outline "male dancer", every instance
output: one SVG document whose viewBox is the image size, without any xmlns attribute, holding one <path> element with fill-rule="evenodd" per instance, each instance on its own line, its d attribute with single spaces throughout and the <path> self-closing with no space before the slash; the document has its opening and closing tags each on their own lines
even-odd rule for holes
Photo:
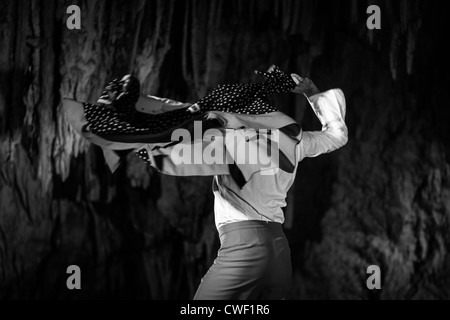
<svg viewBox="0 0 450 320">
<path fill-rule="evenodd" d="M 304 132 L 291 130 L 295 122 L 284 114 L 269 112 L 269 119 L 265 114 L 253 116 L 232 117 L 222 112 L 211 112 L 209 116 L 220 120 L 224 126 L 233 128 L 233 135 L 243 138 L 239 146 L 252 143 L 246 139 L 248 131 L 262 128 L 279 129 L 279 138 L 276 142 L 279 149 L 280 160 L 276 164 L 277 168 L 243 164 L 231 164 L 180 163 L 173 148 L 185 144 L 200 144 L 203 151 L 208 146 L 227 153 L 227 137 L 201 141 L 182 141 L 176 144 L 172 142 L 156 143 L 147 143 L 140 141 L 133 144 L 120 142 L 109 142 L 85 130 L 80 130 L 86 138 L 105 149 L 127 149 L 133 146 L 139 156 L 163 174 L 183 176 L 192 175 L 213 175 L 213 184 L 215 220 L 221 245 L 214 263 L 203 278 L 193 298 L 201 300 L 208 299 L 218 300 L 239 299 L 282 299 L 286 298 L 290 288 L 292 277 L 290 249 L 282 228 L 284 217 L 282 208 L 286 206 L 286 195 L 295 178 L 298 162 L 307 157 L 314 157 L 338 149 L 347 143 L 347 128 L 344 121 L 346 109 L 344 94 L 339 88 L 320 93 L 312 81 L 291 73 L 294 85 L 291 91 L 305 96 L 322 125 L 322 131 L 312 132 Z M 87 123 L 83 117 L 82 104 L 70 100 L 65 100 L 65 106 L 78 128 L 82 128 L 79 122 Z M 150 102 L 140 98 L 137 105 L 143 109 L 157 100 Z M 174 103 L 181 108 L 186 105 Z M 193 104 L 194 110 L 199 105 Z"/>
</svg>

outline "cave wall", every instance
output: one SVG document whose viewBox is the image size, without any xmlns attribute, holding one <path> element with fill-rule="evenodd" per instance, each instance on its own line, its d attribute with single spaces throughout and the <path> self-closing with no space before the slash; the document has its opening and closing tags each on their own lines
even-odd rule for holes
<svg viewBox="0 0 450 320">
<path fill-rule="evenodd" d="M 321 90 L 340 86 L 346 95 L 349 142 L 341 151 L 300 162 L 297 180 L 289 193 L 285 229 L 291 244 L 294 273 L 291 299 L 449 299 L 450 270 L 448 229 L 450 216 L 449 109 L 444 102 L 449 76 L 442 71 L 447 64 L 440 42 L 445 25 L 445 2 L 405 1 L 360 1 L 257 0 L 61 1 L 7 1 L 0 5 L 0 298 L 55 298 L 66 299 L 93 298 L 191 299 L 202 276 L 214 259 L 218 241 L 214 226 L 211 178 L 162 176 L 130 155 L 124 165 L 113 175 L 109 172 L 97 147 L 91 146 L 72 130 L 61 112 L 61 97 L 93 102 L 108 80 L 132 71 L 139 78 L 142 92 L 193 102 L 221 82 L 254 81 L 253 69 L 263 70 L 274 63 L 284 69 L 312 78 Z M 301 122 L 305 130 L 317 130 L 321 127 L 302 97 L 286 94 L 274 98 L 279 108 Z M 66 290 L 66 266 L 78 264 L 82 271 L 82 291 Z M 366 289 L 367 266 L 377 264 L 382 270 L 382 291 Z M 382 30 L 366 29 L 367 5 L 378 4 L 381 8 Z M 73 3 L 81 7 L 81 30 L 68 30 L 66 8 Z"/>
</svg>

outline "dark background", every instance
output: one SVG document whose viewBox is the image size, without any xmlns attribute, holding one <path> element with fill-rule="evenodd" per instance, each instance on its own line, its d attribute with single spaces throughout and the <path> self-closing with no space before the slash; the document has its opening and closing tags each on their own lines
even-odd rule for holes
<svg viewBox="0 0 450 320">
<path fill-rule="evenodd" d="M 289 193 L 285 229 L 291 244 L 294 278 L 290 299 L 450 299 L 450 150 L 447 57 L 447 9 L 442 1 L 408 0 L 396 1 L 220 0 L 105 1 L 6 0 L 0 1 L 0 299 L 62 298 L 191 299 L 201 277 L 215 258 L 218 241 L 214 224 L 211 178 L 182 178 L 160 175 L 131 155 L 118 171 L 111 175 L 98 148 L 87 143 L 70 128 L 61 111 L 61 97 L 94 102 L 107 81 L 132 71 L 140 78 L 143 92 L 193 102 L 221 82 L 254 81 L 253 70 L 264 70 L 272 64 L 312 79 L 320 89 L 342 88 L 347 98 L 348 145 L 336 152 L 300 162 L 296 183 Z M 277 106 L 300 122 L 306 130 L 320 130 L 320 125 L 302 97 L 287 93 L 276 97 Z M 381 266 L 382 290 L 374 291 L 366 289 L 367 266 L 374 264 Z M 66 288 L 66 268 L 73 263 L 81 268 L 82 289 L 71 291 Z M 81 30 L 68 30 L 66 8 L 73 3 L 81 6 Z M 381 30 L 366 29 L 367 8 L 372 3 L 381 7 Z"/>
</svg>

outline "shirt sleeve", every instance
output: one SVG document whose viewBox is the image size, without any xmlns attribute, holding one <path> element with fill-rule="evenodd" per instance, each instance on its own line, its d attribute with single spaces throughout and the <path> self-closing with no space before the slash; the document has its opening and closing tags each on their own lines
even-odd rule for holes
<svg viewBox="0 0 450 320">
<path fill-rule="evenodd" d="M 308 131 L 302 132 L 300 142 L 297 148 L 297 157 L 299 162 L 306 157 L 315 157 L 324 153 L 328 153 L 340 148 L 346 144 L 348 140 L 348 130 L 345 121 L 346 105 L 344 93 L 339 89 L 334 89 L 308 97 L 308 101 L 322 125 L 322 131 Z"/>
</svg>

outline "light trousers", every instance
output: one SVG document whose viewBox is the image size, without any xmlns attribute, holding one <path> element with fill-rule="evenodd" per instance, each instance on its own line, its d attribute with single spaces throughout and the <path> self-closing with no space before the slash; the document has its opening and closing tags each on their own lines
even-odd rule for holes
<svg viewBox="0 0 450 320">
<path fill-rule="evenodd" d="M 263 299 L 276 300 L 286 298 L 292 282 L 292 269 L 289 245 L 280 223 L 252 220 L 246 221 L 229 223 L 219 228 L 219 233 L 221 245 L 216 259 L 202 280 L 194 297 L 195 300 L 256 300 Z"/>
</svg>

